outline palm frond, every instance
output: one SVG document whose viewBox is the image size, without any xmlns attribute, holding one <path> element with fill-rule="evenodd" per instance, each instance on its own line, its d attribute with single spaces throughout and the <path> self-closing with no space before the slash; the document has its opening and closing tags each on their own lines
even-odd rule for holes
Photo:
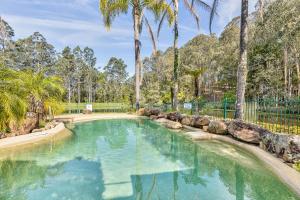
<svg viewBox="0 0 300 200">
<path fill-rule="evenodd" d="M 112 22 L 116 16 L 117 16 L 122 13 L 127 13 L 129 5 L 130 4 L 128 0 L 115 0 L 117 1 L 111 0 L 99 0 L 99 7 L 101 14 L 102 12 L 103 20 L 104 24 L 106 28 L 110 29 Z"/>
<path fill-rule="evenodd" d="M 211 11 L 212 9 L 212 7 L 208 4 L 205 2 L 201 0 L 196 0 L 193 2 L 192 3 L 193 6 L 195 4 L 201 7 L 207 11 Z"/>
<path fill-rule="evenodd" d="M 170 4 L 163 5 L 165 6 L 161 19 L 159 21 L 157 32 L 157 38 L 159 38 L 160 30 L 161 32 L 162 25 L 165 19 L 165 17 L 168 17 L 168 21 L 170 26 L 174 21 L 174 13 L 171 7 L 171 3 L 173 2 L 168 3 Z"/>
<path fill-rule="evenodd" d="M 150 24 L 149 23 L 148 19 L 145 17 L 144 17 L 146 24 L 146 25 L 148 29 L 148 30 L 151 40 L 153 46 L 153 50 L 154 54 L 156 54 L 157 50 L 156 40 L 154 35 Z"/>
<path fill-rule="evenodd" d="M 189 0 L 184 0 L 185 7 L 186 6 L 189 10 L 191 14 L 192 14 L 195 19 L 197 24 L 197 28 L 199 29 L 199 17 L 196 12 L 193 6 L 191 6 L 191 4 L 187 1 Z"/>
<path fill-rule="evenodd" d="M 216 11 L 219 3 L 219 0 L 214 0 L 213 3 L 210 13 L 210 17 L 209 26 L 210 33 L 212 33 L 212 25 L 214 17 L 217 13 Z"/>
</svg>

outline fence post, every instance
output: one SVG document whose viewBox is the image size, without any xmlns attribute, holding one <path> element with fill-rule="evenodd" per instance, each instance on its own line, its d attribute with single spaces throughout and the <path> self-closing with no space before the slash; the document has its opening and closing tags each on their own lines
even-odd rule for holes
<svg viewBox="0 0 300 200">
<path fill-rule="evenodd" d="M 224 101 L 223 115 L 224 121 L 227 117 L 227 98 L 225 98 Z"/>
</svg>

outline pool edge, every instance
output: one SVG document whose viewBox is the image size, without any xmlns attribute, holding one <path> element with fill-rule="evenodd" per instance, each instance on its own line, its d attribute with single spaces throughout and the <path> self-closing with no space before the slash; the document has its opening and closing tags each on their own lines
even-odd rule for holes
<svg viewBox="0 0 300 200">
<path fill-rule="evenodd" d="M 205 132 L 200 129 L 194 130 L 196 129 L 190 129 L 186 126 L 184 127 L 192 131 L 190 132 L 186 132 L 185 135 L 189 137 L 194 141 L 209 140 L 216 140 L 220 141 L 236 146 L 245 150 L 249 152 L 259 159 L 264 164 L 282 181 L 286 184 L 300 197 L 300 173 L 295 170 L 284 163 L 279 159 L 275 157 L 271 154 L 263 150 L 256 146 L 241 142 L 228 137 Z"/>
</svg>

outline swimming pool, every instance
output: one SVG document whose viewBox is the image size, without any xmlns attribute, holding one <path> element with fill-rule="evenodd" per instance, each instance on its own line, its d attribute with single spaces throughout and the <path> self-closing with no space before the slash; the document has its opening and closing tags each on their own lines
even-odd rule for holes
<svg viewBox="0 0 300 200">
<path fill-rule="evenodd" d="M 22 148 L 0 152 L 0 199 L 27 200 L 56 199 L 82 199 L 86 200 L 93 199 L 174 199 L 229 200 L 233 199 L 242 200 L 291 200 L 299 198 L 258 160 L 246 151 L 230 145 L 215 141 L 203 141 L 194 143 L 178 133 L 167 129 L 152 121 L 144 119 L 128 120 L 104 120 L 76 123 L 72 129 L 73 134 L 63 140 L 50 140 L 42 144 L 38 144 L 31 148 Z"/>
</svg>

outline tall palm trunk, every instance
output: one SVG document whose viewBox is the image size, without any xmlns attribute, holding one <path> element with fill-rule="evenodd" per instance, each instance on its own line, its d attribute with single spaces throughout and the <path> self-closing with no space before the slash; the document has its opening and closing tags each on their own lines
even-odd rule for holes
<svg viewBox="0 0 300 200">
<path fill-rule="evenodd" d="M 247 75 L 247 54 L 248 34 L 248 0 L 242 0 L 241 16 L 241 20 L 240 41 L 240 59 L 238 68 L 237 73 L 237 82 L 236 97 L 237 95 L 236 109 L 235 118 L 238 119 L 242 120 L 244 115 L 243 104 L 244 106 L 245 98 L 246 83 Z"/>
<path fill-rule="evenodd" d="M 173 97 L 172 102 L 173 100 L 172 106 L 173 104 L 173 110 L 178 111 L 178 69 L 179 63 L 178 62 L 179 57 L 178 42 L 178 0 L 173 0 L 174 8 L 174 42 L 173 46 L 174 50 L 174 59 L 173 84 Z"/>
<path fill-rule="evenodd" d="M 135 1 L 136 6 L 135 4 L 133 7 L 133 11 L 134 29 L 134 33 L 135 51 L 135 82 L 136 100 L 136 111 L 138 111 L 140 107 L 140 75 L 141 69 L 140 50 L 140 13 L 138 3 L 138 1 Z"/>
</svg>

